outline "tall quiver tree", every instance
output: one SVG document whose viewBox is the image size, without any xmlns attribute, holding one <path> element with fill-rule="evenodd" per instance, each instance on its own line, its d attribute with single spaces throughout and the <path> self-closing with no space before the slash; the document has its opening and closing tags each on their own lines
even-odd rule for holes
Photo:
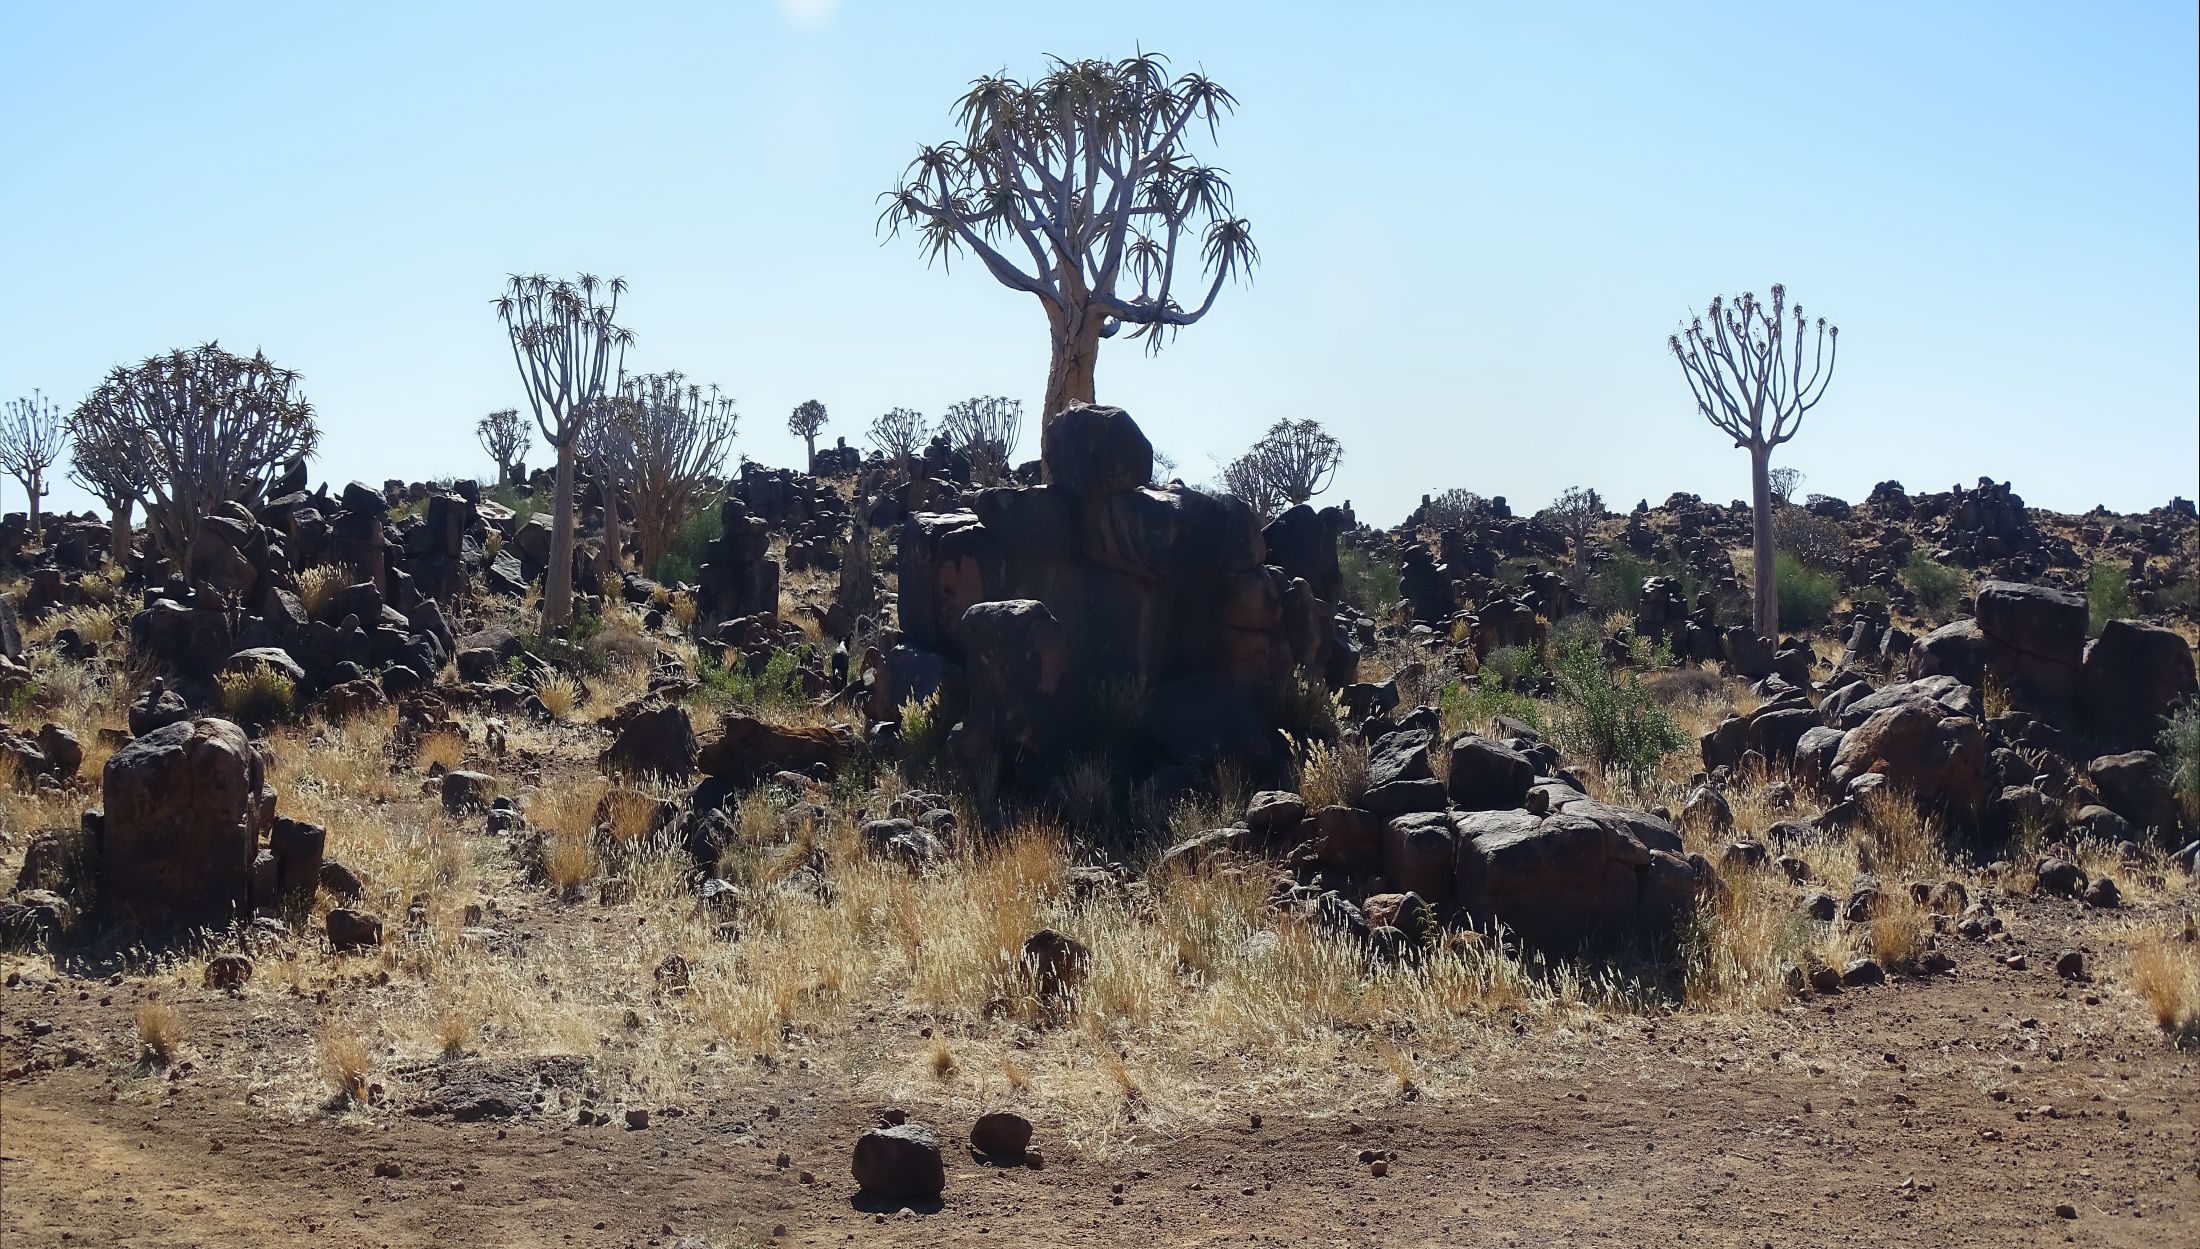
<svg viewBox="0 0 2200 1249">
<path fill-rule="evenodd" d="M 827 409 L 820 400 L 808 399 L 797 405 L 790 414 L 787 428 L 790 433 L 804 439 L 806 448 L 805 473 L 816 472 L 815 457 L 815 440 L 827 423 Z"/>
<path fill-rule="evenodd" d="M 1073 401 L 1092 402 L 1099 342 L 1129 325 L 1150 351 L 1208 313 L 1225 278 L 1247 271 L 1259 258 L 1246 220 L 1234 215 L 1233 193 L 1223 171 L 1193 158 L 1188 143 L 1196 125 L 1213 139 L 1219 117 L 1236 106 L 1231 93 L 1199 73 L 1169 79 L 1165 57 L 1145 53 L 1119 62 L 1054 60 L 1049 74 L 1029 85 L 1002 74 L 976 79 L 958 105 L 961 137 L 922 149 L 891 192 L 879 223 L 892 234 L 909 225 L 928 257 L 945 263 L 967 250 L 1002 284 L 1037 297 L 1048 317 L 1051 350 L 1041 429 Z M 1179 297 L 1179 279 L 1203 296 L 1190 308 Z M 1020 249 L 1029 264 L 1021 265 L 1008 254 Z"/>
<path fill-rule="evenodd" d="M 111 559 L 119 566 L 127 566 L 133 549 L 132 517 L 136 504 L 150 491 L 152 479 L 150 446 L 112 407 L 85 402 L 72 411 L 67 419 L 71 445 L 71 480 L 106 505 L 111 517 Z"/>
<path fill-rule="evenodd" d="M 477 422 L 477 439 L 498 465 L 498 485 L 517 485 L 517 471 L 523 462 L 532 441 L 527 426 L 515 408 L 506 408 L 489 413 Z"/>
<path fill-rule="evenodd" d="M 1773 284 L 1769 306 L 1746 292 L 1731 302 L 1714 296 L 1705 315 L 1693 318 L 1682 332 L 1669 336 L 1669 346 L 1681 366 L 1700 414 L 1750 454 L 1752 477 L 1754 628 L 1761 636 L 1776 637 L 1779 617 L 1773 529 L 1773 498 L 1770 457 L 1774 449 L 1794 437 L 1802 416 L 1823 398 L 1837 357 L 1838 328 L 1821 317 L 1809 324 L 1800 305 L 1787 309 L 1784 285 Z"/>
<path fill-rule="evenodd" d="M 688 383 L 679 372 L 641 375 L 624 383 L 622 411 L 630 426 L 629 442 L 631 465 L 627 478 L 635 500 L 637 544 L 644 569 L 650 569 L 669 550 L 680 529 L 722 470 L 739 419 L 733 398 L 721 395 L 717 387 Z"/>
<path fill-rule="evenodd" d="M 141 443 L 148 540 L 186 576 L 202 521 L 226 504 L 254 505 L 284 466 L 314 454 L 319 431 L 295 372 L 274 367 L 261 352 L 246 360 L 211 343 L 115 369 L 78 407 L 77 427 L 104 427 L 107 436 Z"/>
<path fill-rule="evenodd" d="M 572 617 L 575 469 L 578 436 L 586 416 L 605 400 L 633 337 L 630 331 L 616 324 L 617 305 L 627 286 L 621 277 L 604 284 L 586 273 L 571 282 L 539 275 L 510 276 L 505 292 L 494 303 L 499 319 L 507 329 L 513 356 L 541 432 L 557 458 L 549 565 L 545 578 L 544 624 L 562 631 Z"/>
<path fill-rule="evenodd" d="M 67 436 L 59 408 L 35 389 L 31 396 L 8 402 L 0 419 L 0 468 L 18 480 L 28 497 L 29 532 L 33 542 L 40 542 L 40 500 L 51 491 L 47 474 L 60 459 Z"/>
</svg>

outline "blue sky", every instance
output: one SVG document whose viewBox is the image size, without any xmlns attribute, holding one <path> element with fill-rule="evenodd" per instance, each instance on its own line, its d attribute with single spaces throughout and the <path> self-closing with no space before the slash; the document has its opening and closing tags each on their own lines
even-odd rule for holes
<svg viewBox="0 0 2200 1249">
<path fill-rule="evenodd" d="M 874 232 L 876 201 L 920 144 L 949 137 L 953 99 L 980 72 L 1040 73 L 1045 54 L 1119 57 L 1142 45 L 1216 77 L 1242 101 L 1210 155 L 1230 171 L 1265 261 L 1159 357 L 1104 346 L 1098 394 L 1129 409 L 1195 481 L 1279 418 L 1320 418 L 1348 449 L 1331 497 L 1387 526 L 1425 493 L 1459 485 L 1532 507 L 1579 483 L 1621 506 L 1678 490 L 1746 498 L 1746 462 L 1695 416 L 1664 337 L 1713 294 L 1778 282 L 1844 327 L 1839 373 L 1786 455 L 1811 489 L 1858 499 L 1881 478 L 1937 490 L 1991 473 L 2040 506 L 2139 510 L 2200 491 L 2200 270 L 2193 4 L 1733 5 L 1694 13 L 1648 5 L 977 4 L 812 0 L 612 5 L 538 3 L 14 5 L 0 13 L 0 230 L 9 298 L 0 302 L 0 392 L 80 397 L 112 365 L 211 338 L 301 371 L 326 431 L 316 480 L 482 474 L 473 420 L 522 399 L 490 302 L 508 271 L 624 274 L 638 369 L 678 368 L 740 397 L 742 453 L 794 463 L 787 410 L 817 396 L 851 442 L 882 410 L 1005 392 L 1037 408 L 1047 363 L 1042 312 L 971 266 L 944 273 Z"/>
</svg>

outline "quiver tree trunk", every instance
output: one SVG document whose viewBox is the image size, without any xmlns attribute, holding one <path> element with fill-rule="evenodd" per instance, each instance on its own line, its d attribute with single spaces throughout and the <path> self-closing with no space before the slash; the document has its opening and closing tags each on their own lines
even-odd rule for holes
<svg viewBox="0 0 2200 1249">
<path fill-rule="evenodd" d="M 1073 323 L 1059 316 L 1051 318 L 1051 356 L 1044 405 L 1041 415 L 1042 430 L 1073 402 L 1091 403 L 1095 401 L 1095 374 L 1102 319 L 1096 314 L 1087 314 Z"/>
<path fill-rule="evenodd" d="M 110 560 L 119 568 L 127 568 L 133 553 L 133 538 L 132 519 L 134 500 L 127 498 L 106 501 L 111 511 Z"/>
<path fill-rule="evenodd" d="M 1753 627 L 1759 635 L 1769 638 L 1778 637 L 1779 618 L 1777 572 L 1770 480 L 1769 446 L 1751 446 L 1752 498 L 1752 541 Z"/>
<path fill-rule="evenodd" d="M 545 575 L 543 608 L 545 632 L 560 632 L 568 627 L 572 615 L 575 493 L 575 457 L 572 440 L 568 438 L 557 450 L 557 456 L 549 563 Z"/>
</svg>

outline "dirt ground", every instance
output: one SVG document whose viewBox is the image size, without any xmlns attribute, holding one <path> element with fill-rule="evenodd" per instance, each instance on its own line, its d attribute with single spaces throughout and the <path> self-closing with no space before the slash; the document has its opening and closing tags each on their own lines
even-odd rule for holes
<svg viewBox="0 0 2200 1249">
<path fill-rule="evenodd" d="M 387 1108 L 303 1117 L 253 1103 L 240 1073 L 311 1005 L 273 992 L 172 994 L 193 1017 L 191 1048 L 170 1068 L 135 1063 L 138 983 L 28 974 L 0 993 L 0 1238 L 7 1245 L 706 1246 L 862 1244 L 1431 1245 L 2200 1245 L 2200 1056 L 2173 1048 L 2114 974 L 2129 919 L 2042 900 L 2010 915 L 2026 970 L 2000 964 L 2009 947 L 1958 945 L 1956 973 L 1807 1000 L 1766 1018 L 1625 1017 L 1593 1036 L 1526 1033 L 1505 1060 L 1443 1096 L 1397 1097 L 1327 1115 L 1254 1105 L 1214 1108 L 1201 1129 L 1142 1137 L 1105 1156 L 1083 1156 L 1037 1132 L 1042 1168 L 991 1166 L 960 1148 L 969 1113 L 911 1098 L 897 1104 L 950 1145 L 946 1198 L 934 1208 L 879 1207 L 858 1196 L 847 1165 L 851 1142 L 885 1107 L 850 1097 L 844 1073 L 792 1064 L 654 1113 L 646 1126 L 580 1126 L 570 1109 L 467 1122 Z M 2092 979 L 2065 982 L 2052 965 L 2065 947 L 2087 952 Z M 1391 1155 L 1380 1177 L 1362 1151 Z"/>
</svg>

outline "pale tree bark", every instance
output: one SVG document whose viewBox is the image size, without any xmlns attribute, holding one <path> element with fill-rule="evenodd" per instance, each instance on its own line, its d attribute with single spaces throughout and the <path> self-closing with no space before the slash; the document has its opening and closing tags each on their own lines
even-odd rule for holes
<svg viewBox="0 0 2200 1249">
<path fill-rule="evenodd" d="M 1751 446 L 1753 626 L 1762 637 L 1778 637 L 1779 611 L 1776 553 L 1773 534 L 1773 510 L 1770 483 L 1770 446 Z"/>
<path fill-rule="evenodd" d="M 575 464 L 573 439 L 567 438 L 556 443 L 557 457 L 552 516 L 552 537 L 544 583 L 544 623 L 547 628 L 562 629 L 571 620 L 573 595 Z"/>
<path fill-rule="evenodd" d="M 126 498 L 104 500 L 111 513 L 110 558 L 119 567 L 127 567 L 133 551 L 133 540 L 132 515 L 134 508 L 134 499 Z"/>
</svg>

